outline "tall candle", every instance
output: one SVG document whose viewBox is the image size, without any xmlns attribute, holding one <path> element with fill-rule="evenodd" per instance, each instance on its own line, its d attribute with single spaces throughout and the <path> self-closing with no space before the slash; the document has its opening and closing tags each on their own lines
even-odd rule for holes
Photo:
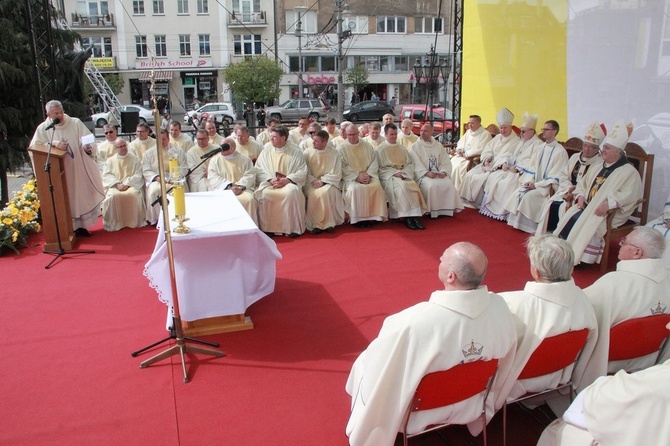
<svg viewBox="0 0 670 446">
<path fill-rule="evenodd" d="M 173 188 L 174 207 L 176 216 L 182 216 L 186 215 L 185 212 L 185 195 L 183 186 L 179 185 L 174 185 Z"/>
<path fill-rule="evenodd" d="M 176 158 L 170 158 L 169 161 L 169 166 L 170 178 L 171 176 L 174 180 L 175 179 L 179 178 L 179 174 L 178 161 Z"/>
</svg>

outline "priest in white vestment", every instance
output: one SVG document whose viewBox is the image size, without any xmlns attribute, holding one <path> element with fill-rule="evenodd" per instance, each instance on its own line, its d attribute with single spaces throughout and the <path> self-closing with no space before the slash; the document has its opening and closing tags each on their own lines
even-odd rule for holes
<svg viewBox="0 0 670 446">
<path fill-rule="evenodd" d="M 495 117 L 500 127 L 500 133 L 490 140 L 486 145 L 481 155 L 481 163 L 469 170 L 458 187 L 458 192 L 465 206 L 470 208 L 479 209 L 484 195 L 484 187 L 490 174 L 500 169 L 507 164 L 518 144 L 519 138 L 512 127 L 514 116 L 507 108 L 502 108 Z"/>
<path fill-rule="evenodd" d="M 412 146 L 419 138 L 418 136 L 413 133 L 413 122 L 409 119 L 404 119 L 401 123 L 401 130 L 398 134 L 397 142 L 408 150 L 410 150 Z"/>
<path fill-rule="evenodd" d="M 542 210 L 560 183 L 567 180 L 568 155 L 562 145 L 555 139 L 560 129 L 558 122 L 550 120 L 544 123 L 542 130 L 545 142 L 539 150 L 535 151 L 535 157 L 532 161 L 533 178 L 523 184 L 508 199 L 506 208 L 509 212 L 507 221 L 510 226 L 528 233 L 534 234 L 542 217 Z"/>
<path fill-rule="evenodd" d="M 308 133 L 308 129 L 310 122 L 309 117 L 300 117 L 298 123 L 298 127 L 294 128 L 289 131 L 289 142 L 299 148 L 300 143 L 306 140 L 311 139 Z"/>
<path fill-rule="evenodd" d="M 552 232 L 555 230 L 559 220 L 571 205 L 574 197 L 573 193 L 578 183 L 594 164 L 599 164 L 602 160 L 599 154 L 600 147 L 606 135 L 606 129 L 604 125 L 594 121 L 587 129 L 583 142 L 581 152 L 573 154 L 570 158 L 568 164 L 568 178 L 560 184 L 557 190 L 542 210 L 542 217 L 538 225 L 536 233 L 541 234 L 547 232 Z"/>
<path fill-rule="evenodd" d="M 298 146 L 304 153 L 308 148 L 312 148 L 314 144 L 314 135 L 323 128 L 321 126 L 318 122 L 311 122 L 308 127 L 307 133 L 309 136 L 309 138 L 304 140 Z"/>
<path fill-rule="evenodd" d="M 102 213 L 104 229 L 108 231 L 116 231 L 125 227 L 132 228 L 142 227 L 146 225 L 146 212 L 144 196 L 144 181 L 142 173 L 142 163 L 136 156 L 128 152 L 128 143 L 123 139 L 119 138 L 114 143 L 116 154 L 106 160 L 103 172 L 103 184 L 106 190 L 106 197 L 103 202 Z"/>
<path fill-rule="evenodd" d="M 156 225 L 158 220 L 161 207 L 160 202 L 153 205 L 151 204 L 161 195 L 160 175 L 157 145 L 148 149 L 142 161 L 143 176 L 145 181 L 146 207 L 147 205 L 146 220 L 152 225 Z M 161 130 L 160 137 L 161 146 L 162 146 L 161 152 L 166 172 L 164 172 L 167 184 L 171 182 L 169 171 L 169 161 L 172 157 L 177 160 L 179 173 L 182 178 L 188 173 L 188 167 L 185 154 L 182 149 L 169 143 L 169 138 L 167 130 Z"/>
<path fill-rule="evenodd" d="M 397 142 L 398 128 L 392 123 L 385 126 L 386 140 L 375 149 L 377 156 L 380 181 L 385 191 L 388 204 L 389 218 L 393 219 L 404 218 L 406 226 L 413 230 L 425 230 L 420 218 L 428 209 L 419 186 L 415 181 L 414 162 L 408 151 Z"/>
<path fill-rule="evenodd" d="M 103 126 L 103 131 L 105 136 L 105 140 L 97 144 L 96 156 L 96 160 L 100 168 L 100 170 L 104 169 L 104 166 L 107 159 L 112 157 L 117 153 L 114 144 L 118 136 L 117 128 L 113 125 L 107 124 Z"/>
<path fill-rule="evenodd" d="M 329 143 L 329 134 L 324 130 L 319 130 L 312 137 L 313 143 L 311 147 L 304 150 L 308 170 L 307 179 L 303 190 L 306 197 L 306 228 L 314 234 L 319 234 L 323 232 L 332 232 L 335 226 L 343 224 L 344 220 L 344 205 L 341 191 L 342 167 L 341 155 Z"/>
<path fill-rule="evenodd" d="M 337 128 L 337 122 L 335 118 L 331 116 L 326 118 L 325 117 L 324 124 L 325 130 L 328 132 L 329 136 L 329 141 L 332 141 L 332 139 L 340 135 L 340 131 Z"/>
<path fill-rule="evenodd" d="M 516 335 L 512 315 L 501 297 L 488 291 L 486 286 L 481 285 L 487 268 L 487 258 L 480 248 L 468 242 L 459 242 L 449 247 L 441 256 L 438 275 L 444 286 L 443 290 L 434 291 L 428 302 L 422 302 L 386 318 L 378 335 L 355 361 L 346 384 L 346 391 L 352 397 L 350 417 L 346 427 L 346 433 L 352 446 L 388 446 L 393 445 L 415 391 L 420 381 L 426 374 L 451 368 L 462 363 L 499 358 L 498 371 L 486 404 L 488 422 L 494 414 L 494 403 L 511 368 L 516 348 Z M 479 395 L 451 406 L 412 413 L 409 420 L 408 433 L 416 433 L 428 425 L 444 422 L 468 424 L 472 434 L 477 435 L 483 428 L 480 421 L 483 397 Z"/>
<path fill-rule="evenodd" d="M 200 164 L 206 155 L 220 146 L 211 145 L 207 132 L 201 129 L 196 132 L 196 145 L 192 147 L 186 155 L 186 160 L 190 173 L 187 180 L 190 192 L 205 192 L 209 190 L 207 180 L 208 168 L 211 158 L 207 158 L 203 164 Z"/>
<path fill-rule="evenodd" d="M 618 446 L 643 445 L 670 445 L 670 425 L 667 421 L 670 417 L 670 360 L 657 365 L 632 374 L 621 371 L 612 376 L 602 377 L 581 392 L 563 416 L 550 424 L 544 431 L 538 442 L 538 446 L 591 446 L 595 445 Z"/>
<path fill-rule="evenodd" d="M 655 229 L 644 227 L 637 227 L 628 236 L 622 239 L 616 271 L 607 274 L 599 279 L 592 285 L 584 290 L 594 308 L 598 322 L 598 339 L 593 353 L 587 365 L 580 390 L 600 376 L 623 369 L 641 369 L 655 364 L 656 354 L 649 355 L 629 361 L 608 362 L 610 328 L 625 320 L 659 314 L 668 314 L 670 305 L 670 273 L 662 259 L 665 248 L 664 238 Z M 661 360 L 670 359 L 670 354 L 666 348 Z"/>
<path fill-rule="evenodd" d="M 249 130 L 246 126 L 242 126 L 237 130 L 236 147 L 236 152 L 246 156 L 252 160 L 254 163 L 258 157 L 263 149 L 263 147 L 254 139 L 250 136 Z"/>
<path fill-rule="evenodd" d="M 94 143 L 83 145 L 82 137 L 91 138 L 91 133 L 79 119 L 71 117 L 65 114 L 62 105 L 59 101 L 53 100 L 46 104 L 47 119 L 38 126 L 31 141 L 31 146 L 38 144 L 51 145 L 69 153 L 63 157 L 63 162 L 73 228 L 76 235 L 87 237 L 91 236 L 90 232 L 86 229 L 94 224 L 100 215 L 100 205 L 105 196 L 100 171 L 94 159 L 96 147 Z M 48 185 L 39 185 L 41 194 L 48 194 Z M 36 169 L 44 169 L 45 166 L 32 166 Z M 51 125 L 52 129 L 47 130 Z M 54 125 L 57 119 L 58 123 Z"/>
<path fill-rule="evenodd" d="M 500 293 L 514 316 L 517 336 L 517 347 L 513 366 L 503 389 L 500 404 L 506 399 L 511 400 L 522 396 L 529 392 L 540 392 L 564 384 L 572 378 L 574 386 L 578 386 L 587 363 L 595 346 L 598 336 L 596 315 L 584 291 L 576 286 L 572 277 L 574 253 L 568 243 L 553 235 L 532 236 L 527 243 L 527 250 L 530 261 L 530 273 L 535 281 L 527 282 L 523 290 Z M 518 380 L 519 376 L 532 354 L 544 339 L 571 331 L 576 331 L 588 328 L 588 338 L 574 370 L 572 364 L 561 371 L 535 378 Z"/>
<path fill-rule="evenodd" d="M 667 244 L 670 239 L 670 196 L 666 201 L 663 212 L 658 218 L 648 222 L 646 226 L 651 227 L 658 231 L 663 235 L 665 239 Z M 670 249 L 666 249 L 663 256 L 664 261 L 666 265 L 670 266 Z"/>
<path fill-rule="evenodd" d="M 207 178 L 208 190 L 214 191 L 219 190 L 232 190 L 244 208 L 251 217 L 255 224 L 258 226 L 258 204 L 253 196 L 256 186 L 256 170 L 250 158 L 236 151 L 236 143 L 233 138 L 229 137 L 224 139 L 222 147 L 227 149 L 218 154 L 213 156 L 208 165 L 208 173 Z"/>
<path fill-rule="evenodd" d="M 188 135 L 182 132 L 181 124 L 177 121 L 171 121 L 169 125 L 170 143 L 179 147 L 186 153 L 193 147 L 193 139 Z"/>
<path fill-rule="evenodd" d="M 491 134 L 481 125 L 481 117 L 477 115 L 471 115 L 467 124 L 468 129 L 465 133 L 459 140 L 456 147 L 455 153 L 451 160 L 452 166 L 452 181 L 455 187 L 458 189 L 467 172 L 467 169 L 470 162 L 469 157 L 481 155 L 486 145 L 492 138 Z"/>
<path fill-rule="evenodd" d="M 440 216 L 451 216 L 463 210 L 464 206 L 451 180 L 452 167 L 449 155 L 444 147 L 433 138 L 433 127 L 429 124 L 425 124 L 421 127 L 420 138 L 411 146 L 410 153 L 413 159 L 415 179 L 423 194 L 431 219 Z"/>
<path fill-rule="evenodd" d="M 303 153 L 299 148 L 289 142 L 289 133 L 285 126 L 275 126 L 271 134 L 271 141 L 264 149 L 259 156 L 256 163 L 257 171 L 257 189 L 254 195 L 258 202 L 259 226 L 262 231 L 271 234 L 284 234 L 292 238 L 297 237 L 305 232 L 305 197 L 302 190 L 307 177 L 307 167 Z"/>
<path fill-rule="evenodd" d="M 381 145 L 385 141 L 385 137 L 381 135 L 382 128 L 381 123 L 377 122 L 370 123 L 370 132 L 364 139 L 375 149 Z"/>
<path fill-rule="evenodd" d="M 152 147 L 156 144 L 156 140 L 152 137 L 149 136 L 151 130 L 147 123 L 139 123 L 136 128 L 136 137 L 129 145 L 129 153 L 130 153 L 136 156 L 142 161 L 145 153 Z"/>
<path fill-rule="evenodd" d="M 207 121 L 204 127 L 208 135 L 209 139 L 209 143 L 218 148 L 223 142 L 224 137 L 218 133 L 216 125 L 214 121 Z"/>
<path fill-rule="evenodd" d="M 370 227 L 373 221 L 386 221 L 387 215 L 386 195 L 379 180 L 379 173 L 376 153 L 370 144 L 359 137 L 358 128 L 352 124 L 346 127 L 345 134 L 347 140 L 339 145 L 338 149 L 342 157 L 343 187 L 343 195 L 345 206 L 345 210 L 349 215 L 349 222 L 360 227 Z"/>
<path fill-rule="evenodd" d="M 277 126 L 281 124 L 280 120 L 271 116 L 267 121 L 267 125 L 266 129 L 261 132 L 256 136 L 256 140 L 260 145 L 262 150 L 266 144 L 270 142 L 271 130 L 274 126 Z"/>
<path fill-rule="evenodd" d="M 353 125 L 351 122 L 347 121 L 342 121 L 340 124 L 340 132 L 338 136 L 334 137 L 330 140 L 331 144 L 337 149 L 342 143 L 347 141 L 346 132 L 346 128 L 351 125 Z"/>
<path fill-rule="evenodd" d="M 625 223 L 638 205 L 638 201 L 642 196 L 642 185 L 639 173 L 627 160 L 624 151 L 632 126 L 626 126 L 620 121 L 605 138 L 601 151 L 602 162 L 593 165 L 578 184 L 574 192 L 573 204 L 560 219 L 554 233 L 565 239 L 572 245 L 576 255 L 575 262 L 596 263 L 600 261 L 604 248 L 604 236 L 607 230 L 607 217 L 609 212 L 615 212 L 612 224 L 615 228 Z"/>
<path fill-rule="evenodd" d="M 538 115 L 531 115 L 526 111 L 520 129 L 520 138 L 512 156 L 508 157 L 508 162 L 503 164 L 501 168 L 491 173 L 484 187 L 484 194 L 479 213 L 500 221 L 507 221 L 508 215 L 506 204 L 510 196 L 517 193 L 520 186 L 533 178 L 534 174 L 531 168 L 535 151 L 540 150 L 543 142 L 537 137 L 536 130 Z"/>
</svg>

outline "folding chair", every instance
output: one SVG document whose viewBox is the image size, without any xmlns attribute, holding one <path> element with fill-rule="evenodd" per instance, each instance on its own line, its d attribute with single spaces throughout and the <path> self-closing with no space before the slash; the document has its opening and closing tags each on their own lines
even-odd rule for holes
<svg viewBox="0 0 670 446">
<path fill-rule="evenodd" d="M 666 326 L 670 321 L 670 314 L 659 314 L 657 315 L 649 316 L 631 319 L 621 322 L 613 326 L 610 330 L 610 344 L 609 349 L 608 362 L 634 359 L 657 352 L 656 363 L 668 337 L 668 330 Z M 637 370 L 632 369 L 625 371 L 630 373 Z"/>
<path fill-rule="evenodd" d="M 409 443 L 407 439 L 448 426 L 452 423 L 443 423 L 429 426 L 419 433 L 407 434 L 407 428 L 411 414 L 418 411 L 428 410 L 451 405 L 468 399 L 483 392 L 482 409 L 480 415 L 471 421 L 481 417 L 484 423 L 483 436 L 485 446 L 487 444 L 486 423 L 486 401 L 497 371 L 498 359 L 493 359 L 486 361 L 478 361 L 457 365 L 447 370 L 430 373 L 424 376 L 418 386 L 408 408 L 402 428 L 403 437 L 405 446 Z"/>
<path fill-rule="evenodd" d="M 544 339 L 531 355 L 528 361 L 519 375 L 518 380 L 536 378 L 560 371 L 576 363 L 586 343 L 588 336 L 588 328 L 571 331 Z M 538 392 L 530 392 L 518 398 L 511 400 L 506 400 L 503 406 L 503 444 L 506 445 L 506 419 L 507 405 L 517 403 L 525 400 L 568 387 L 570 388 L 570 400 L 572 401 L 574 391 L 571 378 L 566 383 Z"/>
</svg>

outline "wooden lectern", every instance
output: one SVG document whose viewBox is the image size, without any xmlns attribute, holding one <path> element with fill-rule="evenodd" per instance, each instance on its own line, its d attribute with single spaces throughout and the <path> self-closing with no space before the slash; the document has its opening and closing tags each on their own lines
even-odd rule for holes
<svg viewBox="0 0 670 446">
<path fill-rule="evenodd" d="M 49 175 L 45 168 L 49 151 L 46 145 L 37 143 L 27 149 L 33 154 L 33 165 L 37 181 L 42 219 L 42 226 L 45 236 L 44 252 L 57 252 L 59 248 L 58 239 L 60 233 L 60 242 L 64 250 L 72 250 L 76 241 L 73 229 L 64 165 L 64 157 L 69 156 L 67 151 L 52 147 L 50 160 L 51 168 L 51 182 L 53 186 L 54 207 L 49 189 Z M 58 232 L 56 228 L 56 220 L 58 225 Z"/>
</svg>

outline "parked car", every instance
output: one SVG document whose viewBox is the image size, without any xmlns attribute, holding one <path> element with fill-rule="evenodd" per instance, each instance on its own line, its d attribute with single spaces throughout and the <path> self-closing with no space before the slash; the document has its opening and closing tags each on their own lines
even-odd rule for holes
<svg viewBox="0 0 670 446">
<path fill-rule="evenodd" d="M 217 122 L 221 123 L 225 120 L 229 124 L 233 124 L 237 118 L 236 113 L 231 103 L 208 103 L 195 110 L 189 111 L 184 115 L 184 121 L 186 125 L 191 125 L 193 117 L 196 117 L 199 121 L 201 118 L 203 113 L 207 113 L 210 116 L 214 116 Z"/>
<path fill-rule="evenodd" d="M 131 112 L 135 111 L 139 112 L 139 118 L 140 122 L 145 123 L 152 125 L 154 124 L 154 111 L 138 105 L 123 105 L 119 107 L 119 112 Z M 110 122 L 110 111 L 106 112 L 98 113 L 92 115 L 91 118 L 94 123 L 96 127 L 102 127 Z"/>
<path fill-rule="evenodd" d="M 355 104 L 343 112 L 343 119 L 354 122 L 361 120 L 374 121 L 381 121 L 383 116 L 390 113 L 394 115 L 394 110 L 386 101 L 362 101 Z"/>
<path fill-rule="evenodd" d="M 452 128 L 452 114 L 450 110 L 442 107 L 433 107 L 433 125 L 434 135 L 440 135 L 444 133 L 448 140 L 454 140 L 458 132 L 458 122 L 454 122 L 454 128 Z M 412 120 L 413 124 L 412 130 L 416 135 L 420 135 L 420 130 L 423 125 L 429 122 L 430 107 L 425 104 L 410 104 L 403 105 L 400 114 L 400 120 L 408 119 Z"/>
<path fill-rule="evenodd" d="M 328 108 L 324 105 L 320 99 L 294 99 L 281 106 L 275 106 L 266 108 L 266 116 L 276 118 L 283 122 L 286 121 L 298 121 L 300 117 L 306 116 L 315 121 L 319 120 L 327 115 Z"/>
</svg>

